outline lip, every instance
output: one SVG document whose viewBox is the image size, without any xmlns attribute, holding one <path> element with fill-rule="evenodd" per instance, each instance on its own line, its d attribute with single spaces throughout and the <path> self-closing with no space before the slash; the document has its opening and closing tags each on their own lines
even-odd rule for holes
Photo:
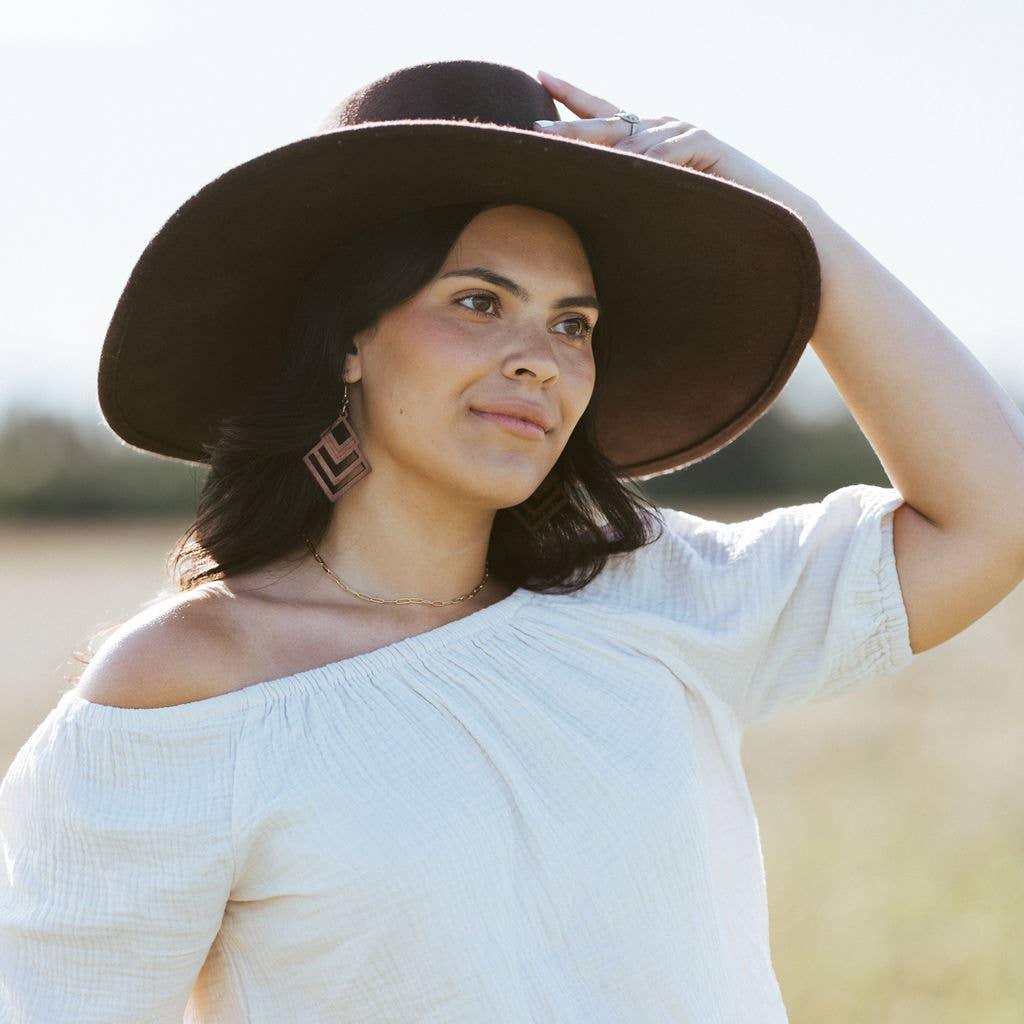
<svg viewBox="0 0 1024 1024">
<path fill-rule="evenodd" d="M 492 402 L 489 406 L 471 407 L 474 411 L 500 416 L 510 417 L 534 423 L 547 433 L 554 425 L 552 419 L 543 406 L 537 403 L 520 399 L 511 398 Z"/>
<path fill-rule="evenodd" d="M 475 409 L 470 409 L 474 414 L 483 419 L 488 420 L 522 437 L 530 439 L 542 439 L 547 432 L 540 425 L 521 418 L 503 414 L 485 412 Z"/>
</svg>

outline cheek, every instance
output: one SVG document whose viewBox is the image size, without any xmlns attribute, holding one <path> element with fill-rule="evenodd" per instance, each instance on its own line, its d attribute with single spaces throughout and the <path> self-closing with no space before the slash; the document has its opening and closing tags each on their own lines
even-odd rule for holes
<svg viewBox="0 0 1024 1024">
<path fill-rule="evenodd" d="M 459 393 L 461 379 L 472 366 L 467 355 L 471 350 L 468 342 L 458 330 L 442 323 L 436 318 L 420 317 L 389 337 L 377 339 L 382 343 L 378 356 L 367 370 L 378 383 L 377 391 L 389 417 L 398 419 L 400 407 L 404 423 L 417 417 L 417 408 L 423 414 L 446 396 Z"/>
<path fill-rule="evenodd" d="M 593 356 L 590 352 L 578 353 L 577 358 L 567 360 L 562 367 L 562 380 L 567 390 L 571 391 L 575 399 L 584 402 L 588 401 L 596 382 L 596 368 Z"/>
<path fill-rule="evenodd" d="M 462 370 L 471 371 L 487 356 L 486 347 L 481 344 L 481 333 L 478 327 L 443 313 L 420 318 L 415 328 L 409 332 L 410 344 L 406 344 L 404 353 L 409 365 L 416 365 L 422 374 L 433 380 L 439 378 L 448 380 L 451 385 L 455 385 Z"/>
<path fill-rule="evenodd" d="M 478 339 L 463 327 L 439 317 L 420 317 L 398 335 L 388 339 L 387 359 L 373 368 L 382 383 L 377 395 L 389 426 L 382 428 L 392 433 L 396 430 L 408 438 L 410 430 L 416 437 L 425 438 L 451 430 L 446 422 L 459 411 L 460 398 L 480 375 L 483 352 Z"/>
<path fill-rule="evenodd" d="M 565 395 L 566 411 L 566 419 L 571 421 L 573 430 L 582 417 L 591 401 L 596 383 L 596 376 L 592 360 L 581 360 L 578 364 L 565 371 L 562 378 L 562 389 Z"/>
</svg>

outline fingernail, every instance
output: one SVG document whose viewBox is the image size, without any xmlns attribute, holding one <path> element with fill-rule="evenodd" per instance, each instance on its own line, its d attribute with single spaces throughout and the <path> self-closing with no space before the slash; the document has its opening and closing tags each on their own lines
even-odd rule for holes
<svg viewBox="0 0 1024 1024">
<path fill-rule="evenodd" d="M 554 121 L 546 120 L 538 120 L 533 123 L 534 128 L 544 129 L 552 127 L 555 123 Z"/>
<path fill-rule="evenodd" d="M 542 74 L 555 83 L 564 84 L 564 82 L 560 79 L 548 72 L 541 69 L 539 73 Z"/>
</svg>

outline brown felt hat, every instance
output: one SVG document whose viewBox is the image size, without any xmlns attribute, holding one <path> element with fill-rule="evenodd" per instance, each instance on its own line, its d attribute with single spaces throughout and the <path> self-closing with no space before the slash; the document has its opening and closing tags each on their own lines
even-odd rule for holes
<svg viewBox="0 0 1024 1024">
<path fill-rule="evenodd" d="M 812 237 L 798 215 L 779 202 L 715 176 L 606 146 L 534 131 L 535 119 L 559 120 L 554 101 L 537 79 L 512 66 L 469 60 L 435 62 L 399 69 L 355 91 L 332 110 L 316 132 L 232 167 L 181 204 L 146 246 L 123 289 L 104 340 L 98 371 L 99 406 L 112 429 L 131 446 L 159 455 L 197 463 L 209 462 L 202 445 L 215 443 L 222 418 L 242 389 L 276 371 L 294 297 L 305 276 L 347 236 L 408 212 L 446 204 L 509 202 L 553 211 L 587 233 L 594 249 L 592 271 L 603 311 L 595 336 L 608 355 L 591 402 L 595 438 L 621 478 L 646 479 L 698 461 L 730 443 L 765 413 L 791 376 L 815 326 L 820 296 L 820 268 Z"/>
</svg>

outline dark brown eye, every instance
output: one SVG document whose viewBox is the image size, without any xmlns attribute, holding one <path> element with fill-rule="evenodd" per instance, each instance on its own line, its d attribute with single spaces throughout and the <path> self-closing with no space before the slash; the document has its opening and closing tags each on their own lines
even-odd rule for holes
<svg viewBox="0 0 1024 1024">
<path fill-rule="evenodd" d="M 495 303 L 498 301 L 496 297 L 489 294 L 481 292 L 467 295 L 455 301 L 460 304 L 468 300 L 482 299 L 490 303 Z M 475 309 L 472 311 L 486 313 L 486 310 L 480 309 Z"/>
<path fill-rule="evenodd" d="M 579 323 L 579 330 L 571 336 L 581 338 L 585 338 L 589 337 L 593 330 L 593 326 L 589 318 L 581 315 L 562 322 L 561 323 Z"/>
<path fill-rule="evenodd" d="M 559 322 L 561 324 L 578 324 L 578 330 L 566 336 L 584 340 L 589 339 L 593 329 L 593 325 L 589 318 L 583 315 L 579 315 Z M 455 304 L 461 304 L 473 300 L 483 300 L 489 304 L 500 306 L 500 301 L 497 296 L 487 292 L 476 292 L 454 300 Z M 489 316 L 496 315 L 481 309 L 473 309 L 472 311 L 483 313 Z"/>
</svg>

